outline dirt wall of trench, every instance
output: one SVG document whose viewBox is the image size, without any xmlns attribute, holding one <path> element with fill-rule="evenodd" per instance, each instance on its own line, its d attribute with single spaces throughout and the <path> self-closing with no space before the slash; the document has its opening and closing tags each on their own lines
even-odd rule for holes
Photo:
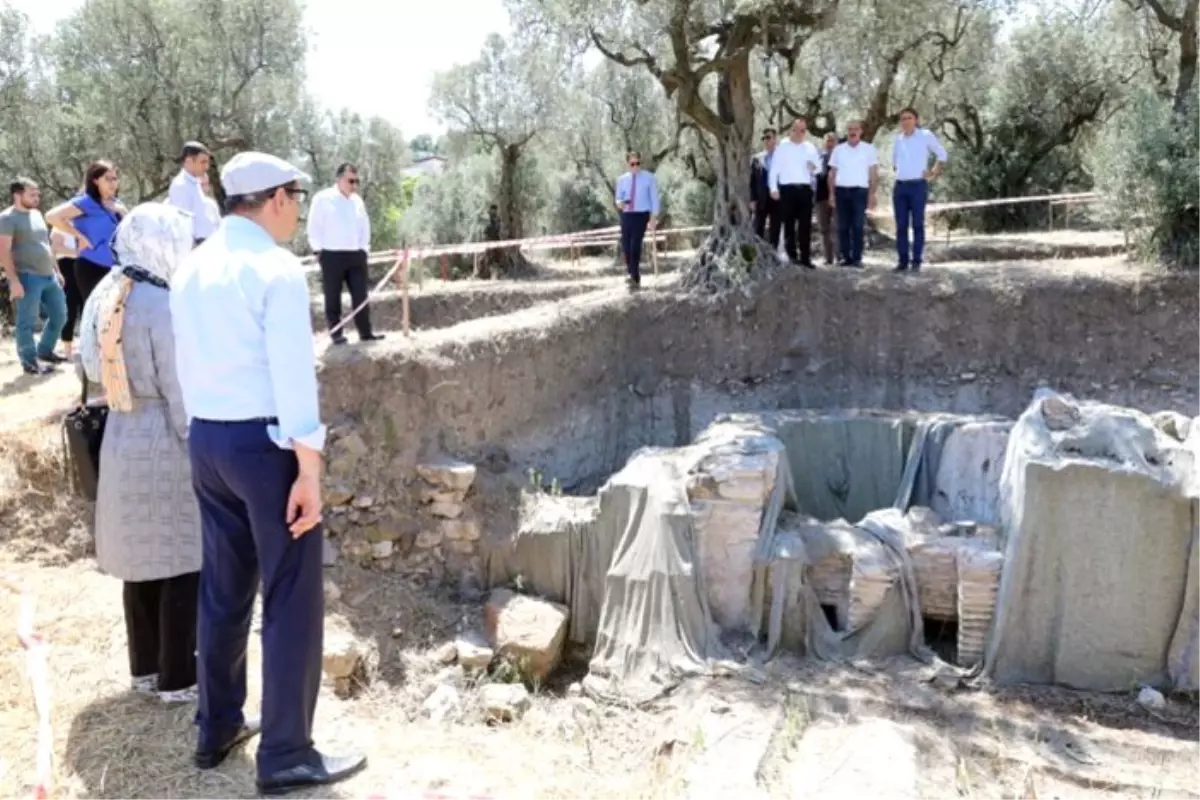
<svg viewBox="0 0 1200 800">
<path fill-rule="evenodd" d="M 513 464 L 539 467 L 568 485 L 610 473 L 639 445 L 684 443 L 722 410 L 777 407 L 868 407 L 1018 414 L 1038 385 L 1149 409 L 1172 408 L 1195 415 L 1200 335 L 1196 279 L 1192 276 L 1063 278 L 998 282 L 955 273 L 909 280 L 828 272 L 786 275 L 750 296 L 725 301 L 664 291 L 628 296 L 616 291 L 595 293 L 511 315 L 476 320 L 364 351 L 330 353 L 322 369 L 323 404 L 328 417 L 350 423 L 368 440 L 386 449 L 397 468 L 437 452 L 468 456 L 502 449 Z"/>
</svg>

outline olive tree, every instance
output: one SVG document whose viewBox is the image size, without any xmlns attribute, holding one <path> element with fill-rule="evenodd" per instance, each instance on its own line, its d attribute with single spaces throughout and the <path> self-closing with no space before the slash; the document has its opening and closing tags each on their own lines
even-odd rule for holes
<svg viewBox="0 0 1200 800">
<path fill-rule="evenodd" d="M 521 238 L 526 234 L 521 193 L 521 162 L 533 140 L 554 123 L 563 78 L 571 65 L 569 54 L 543 39 L 526 38 L 509 41 L 494 33 L 487 40 L 478 59 L 470 63 L 456 66 L 434 77 L 430 102 L 431 110 L 440 120 L 494 152 L 499 164 L 499 178 L 495 201 L 498 206 L 502 238 Z M 517 247 L 505 251 L 504 268 L 510 275 L 529 266 Z"/>
</svg>

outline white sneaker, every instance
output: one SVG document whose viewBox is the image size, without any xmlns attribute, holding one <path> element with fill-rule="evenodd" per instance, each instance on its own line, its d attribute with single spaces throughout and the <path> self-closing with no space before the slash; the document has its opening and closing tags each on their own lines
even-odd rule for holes
<svg viewBox="0 0 1200 800">
<path fill-rule="evenodd" d="M 134 692 L 140 694 L 152 695 L 157 693 L 157 688 L 158 674 L 152 674 L 150 675 L 136 676 L 132 678 L 131 687 Z"/>
<path fill-rule="evenodd" d="M 171 691 L 162 691 L 158 692 L 158 696 L 163 703 L 170 704 L 179 704 L 196 702 L 198 699 L 198 690 L 196 686 L 192 686 L 184 689 Z"/>
</svg>

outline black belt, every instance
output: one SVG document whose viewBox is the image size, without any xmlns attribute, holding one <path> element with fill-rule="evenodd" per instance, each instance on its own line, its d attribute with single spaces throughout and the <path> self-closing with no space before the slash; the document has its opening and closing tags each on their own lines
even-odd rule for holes
<svg viewBox="0 0 1200 800">
<path fill-rule="evenodd" d="M 921 183 L 925 183 L 928 181 L 924 178 L 919 178 L 917 179 L 913 179 L 897 180 L 896 183 L 898 184 Z"/>
<path fill-rule="evenodd" d="M 193 418 L 193 421 L 207 424 L 227 426 L 247 424 L 278 425 L 278 419 L 275 417 L 259 417 L 239 420 L 214 420 L 199 418 Z"/>
</svg>

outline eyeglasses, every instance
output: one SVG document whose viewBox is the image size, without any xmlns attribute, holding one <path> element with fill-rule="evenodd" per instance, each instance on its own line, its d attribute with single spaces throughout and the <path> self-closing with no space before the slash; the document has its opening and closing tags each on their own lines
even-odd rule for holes
<svg viewBox="0 0 1200 800">
<path fill-rule="evenodd" d="M 306 189 L 296 188 L 289 188 L 285 187 L 284 190 L 288 195 L 299 203 L 303 203 L 308 197 L 308 192 Z"/>
<path fill-rule="evenodd" d="M 640 165 L 640 161 L 630 161 L 629 164 L 630 167 L 639 167 Z"/>
<path fill-rule="evenodd" d="M 360 183 L 360 179 L 356 178 L 351 178 L 347 180 L 349 185 L 354 186 L 358 186 Z"/>
<path fill-rule="evenodd" d="M 761 140 L 765 142 L 773 140 L 775 138 L 773 134 L 766 134 L 764 135 L 763 135 Z"/>
</svg>

